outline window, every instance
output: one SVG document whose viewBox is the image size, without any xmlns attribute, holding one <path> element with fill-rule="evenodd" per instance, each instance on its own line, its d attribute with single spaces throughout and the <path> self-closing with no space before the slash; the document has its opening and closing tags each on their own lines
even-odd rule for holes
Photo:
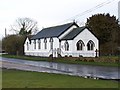
<svg viewBox="0 0 120 90">
<path fill-rule="evenodd" d="M 50 38 L 50 49 L 53 49 L 53 38 Z"/>
<path fill-rule="evenodd" d="M 77 50 L 83 50 L 84 45 L 85 46 L 83 41 L 81 40 L 79 40 L 76 45 L 77 46 Z"/>
<path fill-rule="evenodd" d="M 45 49 L 47 49 L 47 39 L 45 37 L 44 42 Z"/>
<path fill-rule="evenodd" d="M 27 41 L 27 50 L 29 50 L 29 43 Z"/>
<path fill-rule="evenodd" d="M 36 40 L 34 40 L 34 49 L 36 49 Z"/>
<path fill-rule="evenodd" d="M 38 41 L 38 49 L 41 49 L 41 42 L 39 38 Z"/>
<path fill-rule="evenodd" d="M 87 44 L 87 50 L 94 50 L 95 43 L 94 45 L 94 43 L 91 39 Z"/>
<path fill-rule="evenodd" d="M 65 51 L 68 51 L 69 49 L 69 44 L 66 40 L 65 45 Z"/>
<path fill-rule="evenodd" d="M 29 44 L 31 44 L 31 39 L 30 42 Z"/>
</svg>

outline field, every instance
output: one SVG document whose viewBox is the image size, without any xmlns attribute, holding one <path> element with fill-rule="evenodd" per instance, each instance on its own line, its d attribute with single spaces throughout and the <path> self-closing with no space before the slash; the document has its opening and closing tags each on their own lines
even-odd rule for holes
<svg viewBox="0 0 120 90">
<path fill-rule="evenodd" d="M 25 71 L 11 70 L 3 69 L 2 78 L 3 82 L 2 83 L 3 88 L 118 88 L 118 82 L 116 81 L 98 80 L 90 79 L 87 79 L 75 76 L 62 75 L 58 74 L 50 74 L 46 73 L 32 72 Z"/>
</svg>

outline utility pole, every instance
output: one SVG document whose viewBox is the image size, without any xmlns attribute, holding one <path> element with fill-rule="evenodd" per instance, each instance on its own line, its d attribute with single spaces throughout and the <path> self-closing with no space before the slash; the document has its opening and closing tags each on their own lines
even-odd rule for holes
<svg viewBox="0 0 120 90">
<path fill-rule="evenodd" d="M 7 29 L 5 27 L 5 38 L 7 35 Z"/>
</svg>

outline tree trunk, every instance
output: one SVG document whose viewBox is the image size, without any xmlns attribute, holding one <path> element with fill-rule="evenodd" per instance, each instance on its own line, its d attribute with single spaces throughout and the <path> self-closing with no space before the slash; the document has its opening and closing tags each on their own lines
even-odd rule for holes
<svg viewBox="0 0 120 90">
<path fill-rule="evenodd" d="M 19 51 L 17 49 L 16 55 L 17 53 L 17 57 L 19 55 Z"/>
</svg>

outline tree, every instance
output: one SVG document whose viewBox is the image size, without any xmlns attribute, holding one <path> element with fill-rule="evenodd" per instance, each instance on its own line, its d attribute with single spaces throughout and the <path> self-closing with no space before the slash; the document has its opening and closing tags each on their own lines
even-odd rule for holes
<svg viewBox="0 0 120 90">
<path fill-rule="evenodd" d="M 24 46 L 25 36 L 19 35 L 10 35 L 8 36 L 4 38 L 3 37 L 2 43 L 2 47 L 8 54 L 19 55 L 23 55 L 24 51 L 23 52 L 24 49 L 23 44 Z"/>
<path fill-rule="evenodd" d="M 37 22 L 29 18 L 18 18 L 15 23 L 12 27 L 11 30 L 15 31 L 17 34 L 22 35 L 28 35 L 35 34 L 36 33 L 38 29 L 37 26 Z"/>
<path fill-rule="evenodd" d="M 119 37 L 120 28 L 118 22 L 118 21 L 115 16 L 110 16 L 110 14 L 95 14 L 97 15 L 92 15 L 92 17 L 89 17 L 87 20 L 86 27 L 88 27 L 98 38 L 100 42 L 100 53 L 103 54 L 115 54 L 116 51 L 119 43 L 118 44 L 119 40 L 118 42 L 120 35 Z"/>
<path fill-rule="evenodd" d="M 26 37 L 28 37 L 32 35 L 30 34 L 35 34 L 36 33 L 38 29 L 37 26 L 37 22 L 29 18 L 18 18 L 15 23 L 12 27 L 11 31 L 12 30 L 16 32 L 16 34 L 14 35 L 10 35 L 2 39 L 4 40 L 2 40 L 3 44 L 2 42 L 3 47 L 2 48 L 9 54 L 19 55 L 23 55 L 24 53 L 24 44 Z"/>
</svg>

